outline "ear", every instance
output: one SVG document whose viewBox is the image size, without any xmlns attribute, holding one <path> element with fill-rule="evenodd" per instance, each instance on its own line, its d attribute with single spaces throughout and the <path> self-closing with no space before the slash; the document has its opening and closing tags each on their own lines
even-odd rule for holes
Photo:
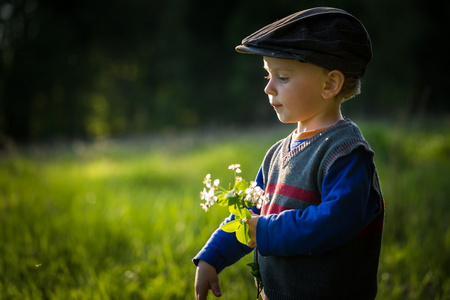
<svg viewBox="0 0 450 300">
<path fill-rule="evenodd" d="M 338 95 L 341 90 L 342 87 L 345 80 L 345 75 L 340 71 L 336 70 L 332 70 L 327 74 L 327 78 L 325 83 L 324 88 L 322 91 L 322 97 L 325 99 L 329 99 L 333 98 L 337 95 Z"/>
</svg>

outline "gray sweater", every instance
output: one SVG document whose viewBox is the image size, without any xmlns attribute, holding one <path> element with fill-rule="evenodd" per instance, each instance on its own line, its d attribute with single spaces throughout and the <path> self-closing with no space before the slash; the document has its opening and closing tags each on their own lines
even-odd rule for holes
<svg viewBox="0 0 450 300">
<path fill-rule="evenodd" d="M 262 166 L 264 182 L 267 185 L 293 186 L 307 192 L 305 195 L 319 195 L 317 204 L 317 199 L 313 201 L 307 197 L 303 199 L 295 199 L 275 193 L 271 197 L 271 204 L 262 209 L 262 214 L 278 213 L 272 210 L 270 205 L 292 209 L 304 209 L 311 205 L 319 205 L 323 179 L 336 160 L 351 153 L 355 149 L 361 147 L 371 155 L 373 166 L 373 175 L 371 197 L 375 197 L 379 204 L 379 209 L 365 229 L 359 234 L 341 246 L 319 255 L 265 256 L 258 254 L 258 259 L 260 266 L 265 295 L 271 300 L 284 299 L 374 299 L 377 292 L 377 272 L 381 245 L 382 229 L 384 218 L 384 204 L 375 165 L 373 161 L 373 152 L 357 126 L 349 120 L 343 120 L 312 138 L 304 144 L 289 152 L 290 136 L 274 145 L 267 153 Z"/>
</svg>

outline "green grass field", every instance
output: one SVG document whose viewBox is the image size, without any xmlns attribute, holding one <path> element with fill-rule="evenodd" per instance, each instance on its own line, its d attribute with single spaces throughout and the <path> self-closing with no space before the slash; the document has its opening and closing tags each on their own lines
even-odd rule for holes
<svg viewBox="0 0 450 300">
<path fill-rule="evenodd" d="M 151 137 L 86 143 L 80 142 L 55 146 L 35 146 L 2 153 L 0 157 L 0 299 L 193 299 L 194 266 L 190 261 L 228 212 L 225 207 L 213 207 L 207 214 L 200 208 L 199 191 L 203 188 L 202 179 L 208 172 L 223 182 L 234 179 L 226 167 L 232 163 L 241 163 L 244 178 L 253 179 L 268 147 L 288 133 L 292 127 L 285 126 L 275 130 L 251 130 L 235 135 L 224 131 L 169 134 Z M 448 173 L 450 169 L 450 125 L 444 122 L 434 126 L 409 125 L 394 129 L 387 123 L 374 122 L 361 124 L 362 130 L 376 152 L 376 161 L 387 206 L 385 232 L 379 274 L 379 299 L 450 299 L 450 185 Z M 252 260 L 251 254 L 237 264 L 223 271 L 220 277 L 224 299 L 254 299 L 256 291 L 246 263 Z"/>
</svg>

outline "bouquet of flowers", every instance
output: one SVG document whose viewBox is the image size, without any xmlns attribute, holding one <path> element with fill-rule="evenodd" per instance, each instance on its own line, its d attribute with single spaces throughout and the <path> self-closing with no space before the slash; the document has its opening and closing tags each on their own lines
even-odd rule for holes
<svg viewBox="0 0 450 300">
<path fill-rule="evenodd" d="M 259 187 L 255 181 L 249 182 L 237 175 L 241 173 L 240 164 L 232 164 L 227 168 L 234 171 L 234 176 L 235 180 L 234 185 L 230 183 L 228 189 L 221 187 L 219 179 L 211 180 L 211 175 L 207 174 L 203 182 L 206 187 L 200 192 L 200 198 L 206 202 L 201 203 L 201 207 L 206 211 L 217 202 L 220 206 L 228 206 L 229 212 L 235 216 L 235 219 L 223 225 L 221 229 L 226 232 L 235 232 L 237 240 L 243 244 L 247 245 L 251 239 L 249 227 L 246 221 L 251 218 L 251 213 L 248 209 L 254 206 L 258 208 L 269 201 L 268 197 L 264 195 L 264 191 Z"/>
<path fill-rule="evenodd" d="M 268 203 L 269 199 L 255 181 L 249 182 L 237 175 L 241 173 L 240 164 L 232 164 L 227 168 L 234 171 L 234 176 L 235 180 L 234 185 L 230 183 L 228 189 L 221 187 L 219 179 L 211 180 L 211 175 L 207 174 L 203 182 L 205 186 L 200 194 L 200 198 L 206 202 L 200 204 L 202 208 L 206 211 L 217 202 L 220 206 L 228 206 L 228 211 L 235 216 L 235 219 L 223 225 L 221 229 L 230 233 L 235 232 L 237 240 L 243 244 L 247 245 L 250 241 L 251 237 L 249 226 L 246 221 L 252 217 L 249 208 L 255 206 L 259 209 L 264 204 Z M 251 274 L 257 279 L 257 299 L 260 299 L 262 288 L 261 278 L 258 261 L 248 264 L 251 268 Z"/>
</svg>

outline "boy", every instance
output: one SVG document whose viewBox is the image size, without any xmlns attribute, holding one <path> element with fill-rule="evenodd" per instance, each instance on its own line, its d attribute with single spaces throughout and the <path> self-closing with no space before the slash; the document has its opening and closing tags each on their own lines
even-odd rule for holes
<svg viewBox="0 0 450 300">
<path fill-rule="evenodd" d="M 355 124 L 341 115 L 340 103 L 360 93 L 360 79 L 372 57 L 370 37 L 364 27 L 355 17 L 340 9 L 319 7 L 299 12 L 266 26 L 246 38 L 236 48 L 237 52 L 263 55 L 264 67 L 268 73 L 268 81 L 265 92 L 280 121 L 284 123 L 297 123 L 297 129 L 286 138 L 276 143 L 266 154 L 256 180 L 271 200 L 259 210 L 254 209 L 253 217 L 249 221 L 252 239 L 246 247 L 235 240 L 234 234 L 216 230 L 205 246 L 193 260 L 197 267 L 195 286 L 197 299 L 205 299 L 210 288 L 215 296 L 221 295 L 218 277 L 219 272 L 256 248 L 255 256 L 260 268 L 264 299 L 374 299 L 377 292 L 377 274 L 384 217 L 384 203 L 373 158 L 374 153 Z"/>
</svg>

